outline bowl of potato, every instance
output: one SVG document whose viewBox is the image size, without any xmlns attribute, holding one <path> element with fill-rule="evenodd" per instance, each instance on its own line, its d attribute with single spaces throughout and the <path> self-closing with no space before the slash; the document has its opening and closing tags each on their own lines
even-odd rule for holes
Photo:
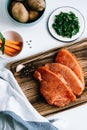
<svg viewBox="0 0 87 130">
<path fill-rule="evenodd" d="M 8 5 L 6 5 L 7 7 L 7 11 L 11 18 L 18 23 L 24 24 L 28 24 L 33 23 L 41 19 L 45 11 L 46 5 L 46 4 L 45 0 L 8 0 L 6 4 Z"/>
</svg>

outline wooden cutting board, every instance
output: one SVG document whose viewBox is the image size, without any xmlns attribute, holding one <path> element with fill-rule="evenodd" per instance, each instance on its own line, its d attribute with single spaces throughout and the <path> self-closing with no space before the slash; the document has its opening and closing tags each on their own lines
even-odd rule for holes
<svg viewBox="0 0 87 130">
<path fill-rule="evenodd" d="M 44 65 L 46 63 L 53 62 L 58 52 L 59 48 L 52 49 L 43 53 L 29 57 L 26 58 L 19 61 L 16 61 L 12 63 L 9 63 L 7 66 L 12 72 L 14 75 L 19 85 L 25 94 L 28 99 L 35 108 L 41 115 L 46 116 L 62 110 L 66 110 L 66 109 L 74 107 L 81 104 L 82 103 L 87 101 L 87 39 L 83 39 L 83 40 L 76 43 L 71 44 L 62 48 L 66 48 L 77 56 L 83 68 L 85 78 L 85 82 L 86 86 L 84 91 L 82 95 L 78 97 L 76 101 L 64 107 L 59 108 L 54 106 L 48 105 L 46 101 L 44 99 L 40 93 L 39 88 L 40 86 L 38 82 L 34 79 L 33 74 L 37 67 Z M 26 66 L 27 67 L 28 65 L 28 74 L 25 75 L 24 71 L 19 73 L 16 72 L 16 67 L 20 64 L 22 64 Z"/>
</svg>

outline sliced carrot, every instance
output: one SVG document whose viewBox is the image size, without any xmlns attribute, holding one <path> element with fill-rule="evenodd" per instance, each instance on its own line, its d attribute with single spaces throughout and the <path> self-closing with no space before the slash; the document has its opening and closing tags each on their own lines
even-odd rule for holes
<svg viewBox="0 0 87 130">
<path fill-rule="evenodd" d="M 6 50 L 5 49 L 5 54 L 9 56 L 12 56 L 17 55 L 13 53 Z"/>
<path fill-rule="evenodd" d="M 9 44 L 10 43 L 16 44 L 14 45 L 19 45 L 20 44 L 21 46 L 22 42 L 21 41 L 17 41 L 7 40 L 5 41 Z"/>
<path fill-rule="evenodd" d="M 20 46 L 22 46 L 22 42 L 18 42 L 12 41 L 8 42 L 10 41 L 6 40 L 5 45 L 6 46 L 10 46 L 8 47 L 14 48 L 18 50 L 20 50 Z M 0 42 L 2 45 L 2 40 L 0 38 Z M 16 43 L 18 44 L 13 44 Z"/>
<path fill-rule="evenodd" d="M 4 46 L 11 48 L 12 48 L 16 50 L 20 51 L 21 47 L 16 45 L 10 44 L 12 45 L 8 45 L 8 44 Z"/>
<path fill-rule="evenodd" d="M 16 45 L 19 45 L 20 44 L 21 46 L 22 42 L 21 41 L 17 41 L 9 40 L 6 39 L 6 43 L 4 44 L 8 44 L 12 43 Z M 2 40 L 0 38 L 0 43 L 2 43 Z"/>
<path fill-rule="evenodd" d="M 5 49 L 4 53 L 11 56 L 17 55 L 20 51 L 14 50 L 8 49 L 10 48 L 5 48 Z"/>
<path fill-rule="evenodd" d="M 10 52 L 18 52 L 22 49 L 20 47 L 20 50 L 17 50 L 13 48 L 6 46 L 5 45 L 5 50 L 9 51 Z"/>
<path fill-rule="evenodd" d="M 21 47 L 22 46 L 18 46 L 11 43 L 12 44 L 7 45 L 9 44 L 6 45 L 5 43 L 5 47 L 13 48 L 14 49 L 20 51 Z M 0 44 L 2 44 L 1 42 Z"/>
<path fill-rule="evenodd" d="M 17 54 L 21 51 L 22 46 L 22 42 L 16 41 L 6 40 L 5 42 L 5 46 L 4 50 L 5 54 L 10 55 L 8 56 L 13 56 Z M 0 38 L 0 48 L 2 45 L 2 40 Z"/>
</svg>

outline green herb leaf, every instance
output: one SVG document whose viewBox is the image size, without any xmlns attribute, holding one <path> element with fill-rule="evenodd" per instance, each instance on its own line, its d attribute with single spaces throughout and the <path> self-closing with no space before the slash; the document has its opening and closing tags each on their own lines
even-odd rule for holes
<svg viewBox="0 0 87 130">
<path fill-rule="evenodd" d="M 65 37 L 70 38 L 78 33 L 80 28 L 78 17 L 72 12 L 67 13 L 63 12 L 59 12 L 61 13 L 57 15 L 55 15 L 54 24 L 53 22 L 52 26 L 58 35 Z"/>
<path fill-rule="evenodd" d="M 5 39 L 0 31 L 0 38 L 2 41 L 2 47 L 1 45 L 0 50 L 2 50 L 2 54 L 4 54 L 5 43 Z"/>
</svg>

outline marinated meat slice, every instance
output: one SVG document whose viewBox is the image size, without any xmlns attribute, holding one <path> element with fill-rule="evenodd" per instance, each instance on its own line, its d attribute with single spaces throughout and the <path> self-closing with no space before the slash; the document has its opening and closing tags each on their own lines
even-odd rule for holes
<svg viewBox="0 0 87 130">
<path fill-rule="evenodd" d="M 41 67 L 37 69 L 34 74 L 34 77 L 39 80 L 41 85 L 40 89 L 40 93 L 41 92 L 43 96 L 46 100 L 48 103 L 49 104 L 54 105 L 60 107 L 64 106 L 68 104 L 72 101 L 75 101 L 76 99 L 76 98 L 72 91 L 68 86 L 66 82 L 63 77 L 59 74 L 58 75 L 49 70 L 45 67 Z"/>
<path fill-rule="evenodd" d="M 74 72 L 68 67 L 62 64 L 58 63 L 52 63 L 44 65 L 50 70 L 55 73 L 58 74 L 60 73 L 64 78 L 71 88 L 75 95 L 81 95 L 83 91 L 84 87 L 82 83 Z"/>
<path fill-rule="evenodd" d="M 59 63 L 63 64 L 67 66 L 74 71 L 85 87 L 83 72 L 82 73 L 82 68 L 77 58 L 71 53 L 66 49 L 61 49 L 58 53 L 58 54 L 55 61 L 58 63 Z"/>
</svg>

